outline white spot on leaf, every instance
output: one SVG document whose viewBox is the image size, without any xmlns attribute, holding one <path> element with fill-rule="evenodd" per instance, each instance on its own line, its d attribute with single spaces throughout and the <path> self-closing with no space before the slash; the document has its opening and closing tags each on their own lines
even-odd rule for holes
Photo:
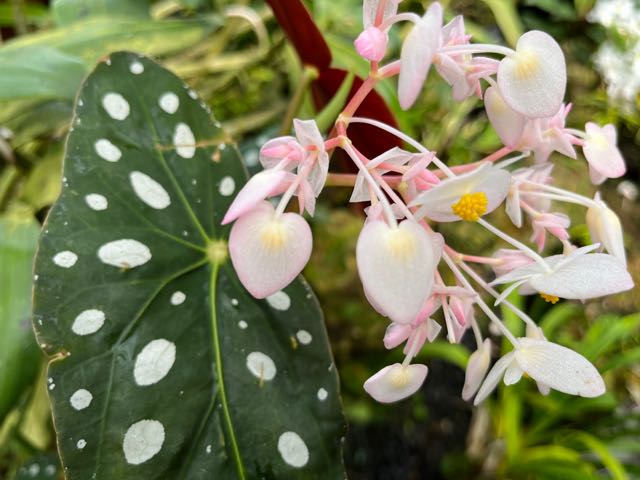
<svg viewBox="0 0 640 480">
<path fill-rule="evenodd" d="M 291 431 L 282 433 L 278 440 L 278 450 L 284 461 L 289 465 L 298 468 L 305 466 L 308 462 L 309 458 L 309 451 L 305 443 L 297 433 Z"/>
<path fill-rule="evenodd" d="M 154 456 L 161 450 L 165 437 L 164 425 L 156 420 L 145 419 L 137 422 L 130 426 L 125 434 L 123 445 L 123 450 L 126 459 L 129 464 L 137 465 L 146 462 Z"/>
<path fill-rule="evenodd" d="M 77 445 L 76 443 L 77 448 L 81 450 L 84 449 L 87 443 L 86 440 L 82 439 L 80 439 L 79 441 L 78 439 Z"/>
<path fill-rule="evenodd" d="M 102 104 L 104 108 L 111 118 L 118 120 L 123 120 L 127 118 L 130 112 L 130 108 L 129 104 L 125 98 L 118 93 L 107 93 L 102 99 Z"/>
<path fill-rule="evenodd" d="M 242 320 L 238 322 L 238 324 L 239 328 L 244 330 L 245 329 L 249 326 L 248 325 L 246 321 Z"/>
<path fill-rule="evenodd" d="M 225 176 L 221 181 L 219 185 L 219 193 L 224 196 L 230 196 L 234 193 L 235 189 L 235 182 L 233 178 L 229 176 Z"/>
<path fill-rule="evenodd" d="M 95 193 L 93 194 L 89 194 L 85 196 L 85 201 L 88 206 L 92 209 L 98 211 L 102 211 L 107 209 L 108 205 L 108 201 L 106 197 L 100 194 Z"/>
<path fill-rule="evenodd" d="M 159 99 L 159 105 L 166 113 L 173 114 L 176 112 L 180 104 L 178 96 L 172 92 L 165 92 Z"/>
<path fill-rule="evenodd" d="M 104 244 L 98 251 L 98 256 L 103 263 L 121 268 L 133 268 L 147 263 L 152 257 L 151 253 L 148 247 L 137 240 L 127 239 L 121 239 Z"/>
<path fill-rule="evenodd" d="M 117 162 L 121 157 L 121 150 L 111 142 L 106 139 L 100 139 L 95 142 L 94 148 L 97 154 L 103 159 L 110 162 Z"/>
<path fill-rule="evenodd" d="M 195 144 L 195 137 L 190 127 L 184 123 L 179 123 L 176 127 L 173 138 L 173 142 L 178 155 L 184 158 L 193 158 L 196 149 Z"/>
<path fill-rule="evenodd" d="M 171 304 L 176 306 L 181 304 L 185 301 L 186 297 L 184 293 L 180 291 L 175 291 L 172 295 L 170 299 Z"/>
<path fill-rule="evenodd" d="M 146 204 L 155 209 L 159 210 L 168 207 L 171 203 L 170 197 L 166 190 L 156 181 L 144 173 L 137 171 L 133 171 L 130 175 L 130 181 L 136 195 Z"/>
<path fill-rule="evenodd" d="M 144 72 L 144 67 L 142 63 L 138 61 L 133 61 L 130 65 L 129 69 L 132 74 L 138 75 Z"/>
<path fill-rule="evenodd" d="M 163 339 L 157 339 L 148 343 L 136 357 L 134 368 L 134 377 L 137 384 L 143 386 L 154 384 L 163 379 L 168 373 L 174 364 L 176 356 L 176 348 L 174 343 Z"/>
<path fill-rule="evenodd" d="M 320 388 L 317 393 L 317 398 L 321 401 L 323 401 L 327 399 L 328 393 L 326 389 L 322 388 Z"/>
<path fill-rule="evenodd" d="M 75 391 L 70 398 L 70 403 L 72 407 L 76 410 L 83 410 L 89 406 L 93 398 L 92 394 L 88 390 L 84 389 L 80 389 Z"/>
<path fill-rule="evenodd" d="M 105 315 L 103 311 L 95 309 L 88 309 L 80 313 L 75 319 L 71 328 L 74 333 L 81 336 L 89 335 L 96 332 L 104 325 L 105 319 Z"/>
<path fill-rule="evenodd" d="M 299 330 L 296 334 L 296 336 L 299 342 L 304 345 L 308 345 L 312 340 L 312 336 L 308 331 L 304 330 Z"/>
<path fill-rule="evenodd" d="M 288 310 L 291 304 L 290 298 L 284 291 L 279 291 L 271 295 L 266 298 L 267 301 L 271 307 L 277 310 L 284 311 Z"/>
<path fill-rule="evenodd" d="M 262 380 L 270 381 L 275 377 L 277 369 L 272 359 L 262 352 L 252 352 L 247 356 L 246 365 L 250 372 L 256 377 Z"/>
<path fill-rule="evenodd" d="M 63 268 L 70 268 L 76 264 L 78 257 L 74 252 L 70 251 L 62 251 L 55 255 L 53 258 L 54 263 L 59 266 Z"/>
</svg>

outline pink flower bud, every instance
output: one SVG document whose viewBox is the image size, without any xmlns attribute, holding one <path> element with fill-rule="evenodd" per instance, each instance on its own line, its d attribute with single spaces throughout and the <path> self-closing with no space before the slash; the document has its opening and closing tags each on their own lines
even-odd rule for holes
<svg viewBox="0 0 640 480">
<path fill-rule="evenodd" d="M 494 254 L 494 258 L 501 260 L 499 264 L 494 266 L 493 269 L 495 273 L 498 277 L 510 272 L 515 269 L 529 264 L 533 262 L 531 257 L 519 250 L 511 249 L 500 249 Z"/>
<path fill-rule="evenodd" d="M 303 159 L 304 150 L 294 137 L 288 136 L 274 138 L 270 140 L 263 145 L 260 151 L 260 161 L 265 169 L 273 168 L 283 160 L 286 159 L 291 162 L 287 166 L 289 170 L 294 167 Z"/>
<path fill-rule="evenodd" d="M 388 37 L 386 33 L 375 27 L 371 26 L 364 30 L 357 38 L 354 43 L 357 51 L 362 57 L 370 61 L 380 61 L 385 55 L 387 49 Z"/>
</svg>

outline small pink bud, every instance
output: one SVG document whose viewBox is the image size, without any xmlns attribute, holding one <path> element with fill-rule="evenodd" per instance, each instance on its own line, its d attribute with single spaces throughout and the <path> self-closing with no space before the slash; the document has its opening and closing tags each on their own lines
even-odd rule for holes
<svg viewBox="0 0 640 480">
<path fill-rule="evenodd" d="M 531 257 L 519 250 L 511 249 L 499 249 L 493 256 L 501 261 L 498 265 L 493 266 L 493 270 L 498 277 L 510 272 L 515 269 L 529 264 L 533 262 Z"/>
<path fill-rule="evenodd" d="M 294 137 L 288 136 L 274 138 L 270 140 L 263 145 L 260 151 L 260 161 L 265 169 L 273 168 L 286 158 L 288 161 L 287 170 L 294 167 L 303 159 L 304 150 Z"/>
<path fill-rule="evenodd" d="M 368 60 L 377 62 L 381 60 L 385 55 L 387 48 L 388 39 L 387 34 L 376 27 L 372 26 L 364 30 L 357 38 L 354 43 L 357 51 L 362 57 Z"/>
<path fill-rule="evenodd" d="M 410 324 L 405 324 L 391 323 L 386 330 L 383 342 L 386 349 L 392 349 L 398 346 L 406 340 L 412 332 L 412 328 Z"/>
</svg>

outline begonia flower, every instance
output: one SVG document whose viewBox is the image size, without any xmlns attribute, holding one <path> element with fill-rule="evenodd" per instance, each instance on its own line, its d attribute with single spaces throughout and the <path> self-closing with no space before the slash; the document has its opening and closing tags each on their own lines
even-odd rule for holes
<svg viewBox="0 0 640 480">
<path fill-rule="evenodd" d="M 309 162 L 313 162 L 313 166 L 307 178 L 316 197 L 319 195 L 326 181 L 329 165 L 329 158 L 325 148 L 324 141 L 316 123 L 314 120 L 304 120 L 294 119 L 293 123 L 297 138 L 299 142 L 305 149 L 305 155 L 299 167 L 298 174 Z"/>
<path fill-rule="evenodd" d="M 607 252 L 611 254 L 626 265 L 626 255 L 624 245 L 623 233 L 621 223 L 618 217 L 606 204 L 601 198 L 598 191 L 594 196 L 595 205 L 590 206 L 586 215 L 586 220 L 592 242 L 601 244 Z"/>
<path fill-rule="evenodd" d="M 380 403 L 390 403 L 398 401 L 413 395 L 421 386 L 426 378 L 428 371 L 427 366 L 420 364 L 403 365 L 399 363 L 395 363 L 384 368 L 368 379 L 364 384 L 365 391 Z"/>
<path fill-rule="evenodd" d="M 470 355 L 465 372 L 465 379 L 462 391 L 462 398 L 466 401 L 470 400 L 478 390 L 488 371 L 491 359 L 491 341 L 487 337 L 475 352 Z"/>
<path fill-rule="evenodd" d="M 378 62 L 383 59 L 386 53 L 388 41 L 388 35 L 377 27 L 372 26 L 367 28 L 358 36 L 354 42 L 355 47 L 358 54 L 367 60 Z"/>
<path fill-rule="evenodd" d="M 626 173 L 626 167 L 625 162 L 621 154 L 616 145 L 617 141 L 617 134 L 614 126 L 610 124 L 601 127 L 589 121 L 585 127 L 585 133 L 586 135 L 583 146 L 583 152 L 587 160 L 592 181 L 596 185 L 601 183 L 608 178 L 618 178 L 622 176 Z"/>
</svg>

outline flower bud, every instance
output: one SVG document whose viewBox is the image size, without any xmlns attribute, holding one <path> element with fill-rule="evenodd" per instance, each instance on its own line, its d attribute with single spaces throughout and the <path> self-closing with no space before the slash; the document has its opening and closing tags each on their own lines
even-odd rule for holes
<svg viewBox="0 0 640 480">
<path fill-rule="evenodd" d="M 376 27 L 372 26 L 363 31 L 357 38 L 354 43 L 357 52 L 364 58 L 370 61 L 378 62 L 384 57 L 387 49 L 388 39 L 387 34 Z"/>
</svg>

